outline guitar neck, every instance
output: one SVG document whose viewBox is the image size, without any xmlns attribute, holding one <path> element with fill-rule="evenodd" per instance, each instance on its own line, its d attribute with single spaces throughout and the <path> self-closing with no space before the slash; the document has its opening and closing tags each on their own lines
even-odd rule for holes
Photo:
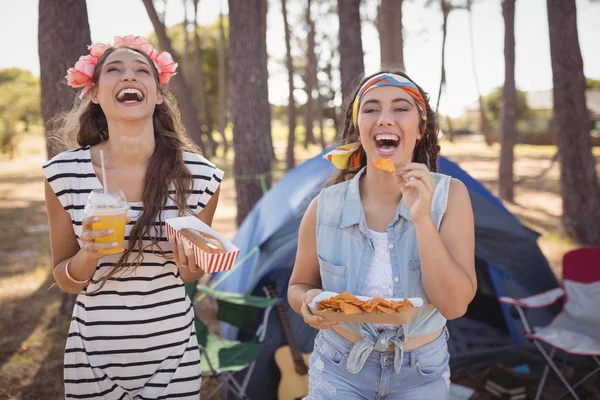
<svg viewBox="0 0 600 400">
<path fill-rule="evenodd" d="M 293 332 L 293 330 L 289 322 L 285 305 L 281 301 L 276 307 L 282 326 L 284 334 L 291 351 L 293 360 L 297 363 L 301 363 L 304 364 L 300 348 Z M 268 294 L 273 298 L 278 297 L 276 290 L 272 285 L 267 285 L 266 290 L 268 290 Z"/>
</svg>

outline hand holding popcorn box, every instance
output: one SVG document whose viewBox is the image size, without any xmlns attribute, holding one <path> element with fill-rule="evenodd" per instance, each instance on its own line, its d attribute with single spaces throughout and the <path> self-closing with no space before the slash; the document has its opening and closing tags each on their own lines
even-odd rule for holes
<svg viewBox="0 0 600 400">
<path fill-rule="evenodd" d="M 193 251 L 196 263 L 199 266 L 207 273 L 211 273 L 229 270 L 233 267 L 240 251 L 235 245 L 220 235 L 213 229 L 197 218 L 193 216 L 188 217 L 170 218 L 165 221 L 168 235 L 176 236 L 181 241 L 186 252 L 191 248 Z"/>
</svg>

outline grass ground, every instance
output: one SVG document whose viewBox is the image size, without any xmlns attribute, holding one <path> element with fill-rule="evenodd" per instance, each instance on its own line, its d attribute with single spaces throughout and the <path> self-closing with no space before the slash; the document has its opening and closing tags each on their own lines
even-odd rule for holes
<svg viewBox="0 0 600 400">
<path fill-rule="evenodd" d="M 0 248 L 0 399 L 58 399 L 63 397 L 62 378 L 62 359 L 68 321 L 59 317 L 60 290 L 52 284 L 47 223 L 44 204 L 41 165 L 45 159 L 45 144 L 41 134 L 24 135 L 19 142 L 16 159 L 10 160 L 0 157 L 0 231 L 3 237 Z M 525 180 L 516 187 L 516 202 L 506 206 L 519 217 L 523 223 L 541 233 L 539 244 L 557 276 L 561 276 L 561 260 L 563 253 L 578 246 L 560 235 L 559 226 L 561 210 L 558 168 L 556 163 L 544 178 Z M 499 147 L 476 142 L 442 143 L 442 153 L 455 161 L 492 191 L 496 192 Z M 221 196 L 214 223 L 215 228 L 229 238 L 235 236 L 235 187 L 232 178 L 232 154 L 212 159 L 227 173 L 223 182 Z M 535 177 L 548 166 L 555 151 L 555 147 L 516 146 L 515 173 L 517 177 Z M 278 161 L 274 165 L 274 179 L 279 179 L 285 172 L 285 142 L 281 136 L 275 135 L 275 144 Z M 319 152 L 319 147 L 311 147 L 307 150 L 298 145 L 296 158 L 300 162 Z M 210 319 L 211 308 L 204 304 L 200 312 Z M 596 148 L 595 155 L 600 161 L 600 149 Z"/>
</svg>

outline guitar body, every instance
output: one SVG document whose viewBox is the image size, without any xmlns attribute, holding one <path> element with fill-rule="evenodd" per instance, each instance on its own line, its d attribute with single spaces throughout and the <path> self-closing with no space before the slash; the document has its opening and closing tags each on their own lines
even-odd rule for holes
<svg viewBox="0 0 600 400">
<path fill-rule="evenodd" d="M 308 394 L 308 374 L 301 375 L 296 372 L 294 360 L 289 346 L 283 346 L 276 350 L 274 356 L 276 364 L 281 373 L 281 378 L 278 389 L 278 400 L 293 400 L 304 397 Z M 308 365 L 310 354 L 301 354 L 305 364 Z"/>
</svg>

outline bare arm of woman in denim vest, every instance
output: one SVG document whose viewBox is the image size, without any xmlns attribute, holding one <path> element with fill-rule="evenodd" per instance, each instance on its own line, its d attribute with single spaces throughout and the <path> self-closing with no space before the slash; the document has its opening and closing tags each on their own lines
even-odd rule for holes
<svg viewBox="0 0 600 400">
<path fill-rule="evenodd" d="M 361 169 L 367 167 L 359 182 L 360 198 L 369 230 L 384 232 L 393 219 L 401 200 L 407 208 L 415 228 L 424 289 L 430 301 L 446 319 L 454 319 L 463 315 L 475 294 L 477 284 L 474 265 L 474 221 L 469 195 L 463 183 L 453 178 L 450 183 L 446 211 L 438 231 L 430 213 L 435 184 L 431 174 L 436 170 L 438 153 L 436 116 L 425 99 L 427 95 L 415 84 L 405 87 L 395 82 L 373 83 L 373 76 L 365 79 L 357 91 L 354 103 L 347 110 L 345 128 L 342 134 L 342 146 L 329 158 L 340 170 L 331 183 L 338 184 L 350 179 Z M 308 304 L 321 290 L 321 279 L 317 248 L 317 217 L 319 197 L 308 206 L 299 230 L 298 249 L 288 292 L 290 304 L 295 311 L 302 315 L 306 323 L 319 330 L 331 328 L 335 323 L 324 322 L 322 317 L 311 314 Z M 372 163 L 379 158 L 390 158 L 396 166 L 396 173 L 391 173 L 375 168 Z"/>
</svg>

